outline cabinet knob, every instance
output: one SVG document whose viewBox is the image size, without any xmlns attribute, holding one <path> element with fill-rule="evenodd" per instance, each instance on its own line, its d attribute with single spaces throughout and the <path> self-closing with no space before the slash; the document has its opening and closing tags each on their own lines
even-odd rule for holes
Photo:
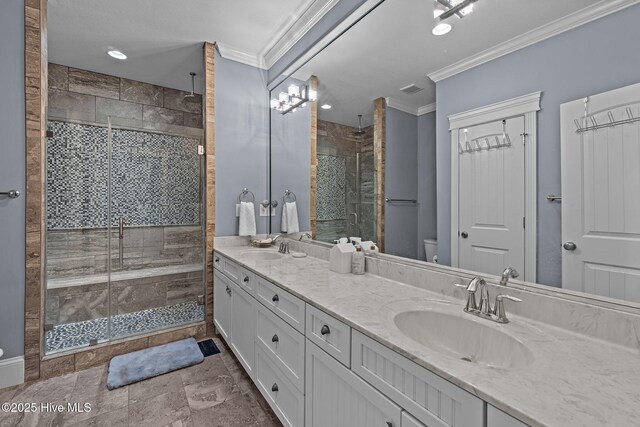
<svg viewBox="0 0 640 427">
<path fill-rule="evenodd" d="M 215 263 L 219 263 L 220 262 L 220 258 L 219 257 L 215 257 Z"/>
<path fill-rule="evenodd" d="M 274 383 L 271 390 L 273 391 L 271 392 L 278 392 L 279 388 L 278 390 L 278 386 L 277 383 Z"/>
<path fill-rule="evenodd" d="M 272 298 L 273 303 L 274 302 L 278 302 L 279 301 L 279 297 L 276 293 Z"/>
<path fill-rule="evenodd" d="M 391 421 L 387 421 L 386 423 L 387 427 L 393 427 L 393 423 Z"/>
<path fill-rule="evenodd" d="M 272 342 L 276 343 L 279 342 L 279 336 L 278 338 L 277 334 L 274 334 L 272 338 Z"/>
<path fill-rule="evenodd" d="M 226 291 L 228 295 L 231 295 L 231 290 L 227 284 L 226 289 Z"/>
<path fill-rule="evenodd" d="M 324 335 L 330 334 L 330 330 L 329 326 L 325 324 L 325 325 L 322 326 L 321 330 L 321 334 Z"/>
<path fill-rule="evenodd" d="M 248 276 L 245 276 L 243 280 L 244 283 L 248 283 L 250 279 Z"/>
</svg>

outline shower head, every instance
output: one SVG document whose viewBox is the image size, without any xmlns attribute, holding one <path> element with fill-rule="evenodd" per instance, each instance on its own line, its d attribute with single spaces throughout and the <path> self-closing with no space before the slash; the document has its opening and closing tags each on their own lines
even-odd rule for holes
<svg viewBox="0 0 640 427">
<path fill-rule="evenodd" d="M 362 135 L 366 133 L 363 129 L 362 131 L 362 116 L 360 113 L 358 116 L 359 121 L 358 130 L 353 133 L 354 135 L 358 136 Z"/>
<path fill-rule="evenodd" d="M 188 103 L 199 103 L 201 99 L 194 91 L 195 89 L 195 79 L 196 73 L 192 72 L 190 72 L 192 87 L 191 92 L 185 96 L 184 97 L 184 101 Z"/>
</svg>

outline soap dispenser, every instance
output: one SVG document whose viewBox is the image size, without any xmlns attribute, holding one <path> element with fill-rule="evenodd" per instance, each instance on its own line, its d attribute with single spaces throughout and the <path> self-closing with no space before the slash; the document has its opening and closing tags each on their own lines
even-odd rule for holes
<svg viewBox="0 0 640 427">
<path fill-rule="evenodd" d="M 356 246 L 356 251 L 352 255 L 352 273 L 357 275 L 361 275 L 365 274 L 365 255 L 360 245 Z"/>
</svg>

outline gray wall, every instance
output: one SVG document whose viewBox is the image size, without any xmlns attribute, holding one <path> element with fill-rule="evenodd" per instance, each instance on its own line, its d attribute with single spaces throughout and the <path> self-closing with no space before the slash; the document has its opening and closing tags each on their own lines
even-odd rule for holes
<svg viewBox="0 0 640 427">
<path fill-rule="evenodd" d="M 24 355 L 24 349 L 25 216 L 25 125 L 24 118 L 25 110 L 24 87 L 24 4 L 22 0 L 2 0 L 0 4 L 0 50 L 2 57 L 0 64 L 0 86 L 3 92 L 0 102 L 0 178 L 0 190 L 17 189 L 23 194 L 17 199 L 0 198 L 0 348 L 4 349 L 3 359 Z"/>
<path fill-rule="evenodd" d="M 258 234 L 267 232 L 267 217 L 259 217 L 259 202 L 268 197 L 267 169 L 268 165 L 268 117 L 269 111 L 266 84 L 266 71 L 223 58 L 216 52 L 215 92 L 216 132 L 215 136 L 216 152 L 215 166 L 216 184 L 216 236 L 238 235 L 238 220 L 235 215 L 235 207 L 238 195 L 244 186 L 255 193 L 257 230 Z"/>
<path fill-rule="evenodd" d="M 437 209 L 436 184 L 436 112 L 431 112 L 426 114 L 420 115 L 417 120 L 418 132 L 417 156 L 418 162 L 417 178 L 418 198 L 418 211 L 417 258 L 421 260 L 425 260 L 425 253 L 423 239 L 435 239 L 437 235 L 436 223 Z"/>
<path fill-rule="evenodd" d="M 418 146 L 418 129 L 417 116 L 387 107 L 386 112 L 385 187 L 385 197 L 389 198 L 410 199 L 418 199 L 418 162 L 417 158 Z M 406 203 L 385 203 L 385 252 L 394 255 L 413 258 L 417 258 L 416 231 L 418 227 L 418 208 L 416 204 Z"/>
<path fill-rule="evenodd" d="M 640 37 L 640 4 L 564 33 L 444 80 L 437 84 L 437 184 L 438 198 L 437 215 L 439 250 L 439 262 L 449 265 L 451 258 L 450 234 L 451 226 L 450 136 L 447 116 L 452 114 L 537 91 L 543 91 L 541 110 L 538 115 L 538 240 L 538 256 L 537 271 L 538 283 L 561 286 L 561 204 L 548 202 L 545 198 L 547 194 L 560 194 L 560 104 L 591 95 L 640 82 L 640 55 L 637 50 Z"/>
<path fill-rule="evenodd" d="M 276 216 L 272 218 L 272 233 L 279 233 L 281 226 L 281 216 L 284 191 L 288 189 L 295 193 L 297 205 L 300 231 L 310 231 L 310 158 L 311 114 L 310 103 L 305 107 L 283 115 L 277 111 L 269 109 L 271 118 L 271 199 L 278 201 Z M 288 86 L 293 83 L 300 85 L 302 81 L 290 78 L 285 81 L 274 90 L 272 96 L 276 97 L 282 91 L 286 91 Z"/>
<path fill-rule="evenodd" d="M 280 76 L 283 71 L 311 48 L 322 38 L 356 10 L 360 6 L 367 0 L 341 0 L 324 16 L 293 46 L 268 70 L 268 81 L 271 82 Z"/>
</svg>

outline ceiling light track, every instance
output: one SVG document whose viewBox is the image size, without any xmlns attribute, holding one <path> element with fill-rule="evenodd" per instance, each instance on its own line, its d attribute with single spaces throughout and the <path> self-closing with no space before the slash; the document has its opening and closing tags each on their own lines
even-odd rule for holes
<svg viewBox="0 0 640 427">
<path fill-rule="evenodd" d="M 461 18 L 465 15 L 462 11 L 468 7 L 473 5 L 477 0 L 464 0 L 455 6 L 451 6 L 449 2 L 445 0 L 436 0 L 443 5 L 443 2 L 449 3 L 449 9 L 438 16 L 441 21 L 445 20 L 454 15 L 456 15 Z"/>
</svg>

